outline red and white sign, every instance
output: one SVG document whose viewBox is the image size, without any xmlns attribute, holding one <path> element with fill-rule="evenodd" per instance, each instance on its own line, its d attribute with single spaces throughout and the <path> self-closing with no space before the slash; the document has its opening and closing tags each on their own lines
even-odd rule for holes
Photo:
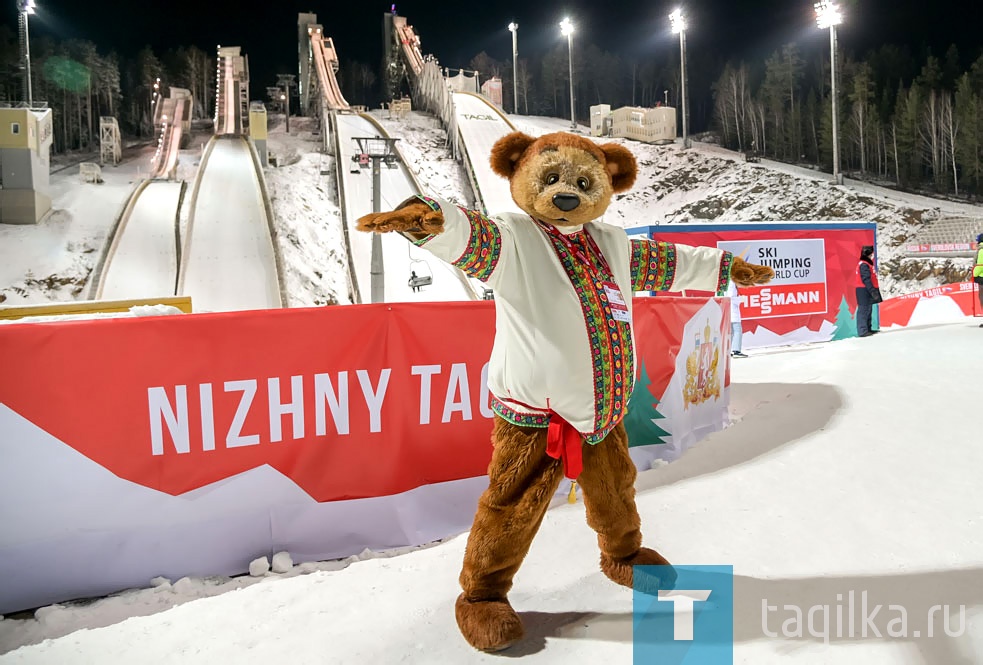
<svg viewBox="0 0 983 665">
<path fill-rule="evenodd" d="M 742 241 L 718 241 L 717 246 L 745 259 L 749 262 L 772 267 L 775 271 L 775 278 L 766 286 L 742 288 L 740 293 L 742 319 L 772 318 L 826 313 L 828 309 L 826 282 L 825 246 L 823 239 L 799 239 L 750 240 Z"/>
<path fill-rule="evenodd" d="M 967 316 L 983 316 L 978 300 L 977 287 L 972 281 L 945 285 L 887 299 L 878 306 L 880 327 L 905 327 L 911 325 L 924 325 L 953 322 Z"/>
<path fill-rule="evenodd" d="M 817 284 L 779 284 L 742 289 L 740 297 L 742 318 L 749 319 L 771 318 L 825 313 L 828 308 L 825 283 Z"/>
</svg>

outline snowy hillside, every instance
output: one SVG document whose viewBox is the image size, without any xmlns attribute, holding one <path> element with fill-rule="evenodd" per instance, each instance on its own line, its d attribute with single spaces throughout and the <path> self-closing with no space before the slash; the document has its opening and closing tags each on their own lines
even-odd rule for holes
<svg viewBox="0 0 983 665">
<path fill-rule="evenodd" d="M 679 145 L 655 146 L 612 138 L 634 152 L 639 161 L 640 175 L 633 190 L 615 198 L 605 221 L 626 226 L 665 223 L 830 220 L 877 221 L 883 290 L 891 296 L 944 284 L 969 266 L 969 259 L 902 259 L 900 248 L 925 222 L 946 214 L 983 216 L 983 208 L 907 195 L 856 183 L 835 187 L 827 175 L 773 162 L 746 164 L 741 155 L 712 145 L 698 143 L 684 152 Z M 149 165 L 149 151 L 132 151 L 119 167 L 104 167 L 104 185 L 82 184 L 74 167 L 52 174 L 55 212 L 37 226 L 0 226 L 0 302 L 9 305 L 88 298 L 88 282 L 118 213 Z M 333 157 L 321 152 L 319 138 L 309 119 L 292 118 L 289 137 L 281 117 L 270 116 L 269 148 L 280 164 L 265 171 L 284 260 L 291 307 L 349 302 L 344 234 L 340 218 Z M 400 119 L 390 119 L 386 110 L 372 112 L 399 142 L 399 149 L 424 188 L 463 205 L 473 200 L 462 166 L 451 158 L 445 134 L 435 117 L 415 111 Z M 568 120 L 530 116 L 509 116 L 519 129 L 534 135 L 569 129 Z M 178 176 L 192 182 L 207 135 L 197 135 L 182 155 Z M 181 213 L 182 226 L 187 222 L 187 199 Z"/>
</svg>

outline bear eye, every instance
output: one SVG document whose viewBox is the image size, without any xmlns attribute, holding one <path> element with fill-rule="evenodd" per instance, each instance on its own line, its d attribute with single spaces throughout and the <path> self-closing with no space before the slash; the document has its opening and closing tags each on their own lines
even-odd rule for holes
<svg viewBox="0 0 983 665">
<path fill-rule="evenodd" d="M 577 185 L 582 191 L 586 191 L 589 187 L 590 183 L 588 179 L 584 177 L 577 178 Z"/>
<path fill-rule="evenodd" d="M 555 173 L 550 173 L 546 179 L 546 184 L 551 185 L 557 183 L 559 179 L 559 175 Z"/>
</svg>

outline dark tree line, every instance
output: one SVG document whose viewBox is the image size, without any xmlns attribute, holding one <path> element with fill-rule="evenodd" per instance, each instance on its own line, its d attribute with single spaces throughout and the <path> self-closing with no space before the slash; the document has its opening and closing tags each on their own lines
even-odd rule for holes
<svg viewBox="0 0 983 665">
<path fill-rule="evenodd" d="M 857 59 L 841 42 L 837 58 L 837 108 L 841 170 L 859 178 L 894 182 L 901 188 L 972 197 L 983 195 L 983 56 L 964 62 L 954 45 L 940 58 L 923 48 L 916 56 L 908 46 L 885 45 Z M 833 151 L 829 40 L 812 39 L 804 50 L 794 43 L 783 45 L 762 61 L 727 62 L 702 49 L 687 49 L 687 79 L 690 134 L 713 131 L 727 147 L 739 150 L 755 149 L 769 158 L 831 169 Z M 598 104 L 681 107 L 679 49 L 669 49 L 660 57 L 625 57 L 590 44 L 573 49 L 575 115 L 580 122 L 588 122 L 590 106 Z M 570 117 L 568 50 L 562 42 L 551 49 L 517 61 L 518 113 Z M 493 75 L 502 79 L 503 107 L 513 111 L 513 63 L 480 52 L 466 65 L 484 81 Z M 373 84 L 362 76 L 359 84 L 362 93 Z M 352 71 L 369 71 L 360 65 Z M 354 97 L 356 85 L 348 83 Z"/>
<path fill-rule="evenodd" d="M 885 45 L 860 60 L 848 56 L 837 60 L 837 110 L 841 168 L 860 177 L 889 180 L 906 189 L 929 188 L 939 193 L 978 196 L 983 192 L 983 55 L 964 72 L 956 47 L 950 47 L 942 60 L 928 53 L 919 62 L 904 48 Z M 795 44 L 786 44 L 767 59 L 761 72 L 745 62 L 727 64 L 714 85 L 714 124 L 726 146 L 743 150 L 753 145 L 759 152 L 779 160 L 817 164 L 829 170 L 833 160 L 832 107 L 829 58 L 807 65 Z"/>
<path fill-rule="evenodd" d="M 44 102 L 54 111 L 54 152 L 99 149 L 99 116 L 116 116 L 123 134 L 150 139 L 152 132 L 151 103 L 158 76 L 161 93 L 166 96 L 170 86 L 190 89 L 194 97 L 194 118 L 208 118 L 214 106 L 214 59 L 196 47 L 180 47 L 158 55 L 147 46 L 125 64 L 115 52 L 101 54 L 94 43 L 84 40 L 67 40 L 59 42 L 43 37 L 31 41 L 32 96 L 35 103 Z M 0 99 L 14 103 L 25 101 L 19 58 L 17 35 L 0 25 Z"/>
</svg>

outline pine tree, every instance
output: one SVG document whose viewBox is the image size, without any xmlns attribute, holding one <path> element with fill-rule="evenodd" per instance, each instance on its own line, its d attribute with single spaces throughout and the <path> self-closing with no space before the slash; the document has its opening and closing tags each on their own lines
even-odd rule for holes
<svg viewBox="0 0 983 665">
<path fill-rule="evenodd" d="M 672 436 L 669 432 L 658 426 L 655 421 L 666 417 L 655 408 L 659 403 L 658 399 L 653 395 L 650 388 L 651 384 L 643 360 L 639 378 L 629 402 L 627 412 L 624 421 L 629 441 L 629 447 L 667 443 L 661 437 Z"/>
<path fill-rule="evenodd" d="M 835 330 L 831 340 L 836 341 L 851 338 L 857 336 L 855 321 L 847 303 L 845 296 L 843 296 L 837 314 L 835 324 Z"/>
</svg>

